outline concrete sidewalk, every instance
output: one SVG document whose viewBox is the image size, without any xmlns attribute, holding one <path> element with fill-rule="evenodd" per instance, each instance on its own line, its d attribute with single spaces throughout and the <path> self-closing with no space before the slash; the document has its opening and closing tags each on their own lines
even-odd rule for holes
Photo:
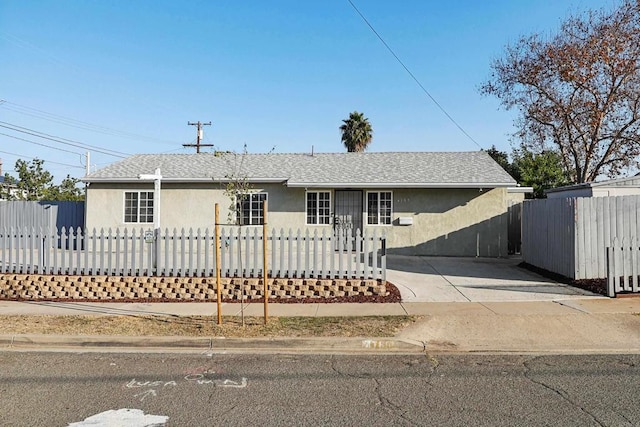
<svg viewBox="0 0 640 427">
<path fill-rule="evenodd" d="M 20 336 L 0 336 L 0 348 L 23 349 L 75 348 L 84 351 L 92 349 L 163 349 L 205 351 L 334 352 L 424 352 L 500 352 L 539 353 L 640 352 L 640 298 L 611 299 L 549 280 L 518 266 L 519 258 L 499 259 L 388 256 L 388 280 L 399 288 L 403 302 L 394 304 L 300 303 L 269 303 L 270 317 L 384 316 L 415 315 L 421 319 L 391 339 L 376 338 L 262 339 L 244 340 L 240 339 L 161 337 L 65 337 L 24 335 Z M 217 305 L 213 303 L 152 303 L 14 302 L 0 301 L 0 315 L 95 315 L 100 316 L 123 315 L 216 316 Z M 245 316 L 263 316 L 263 303 L 248 303 L 244 308 Z M 238 303 L 224 303 L 221 312 L 224 316 L 240 315 L 242 306 Z"/>
<path fill-rule="evenodd" d="M 393 338 L 364 337 L 360 338 L 242 339 L 168 337 L 127 337 L 87 336 L 65 337 L 41 335 L 0 336 L 0 348 L 17 350 L 26 349 L 71 349 L 86 351 L 170 350 L 208 352 L 308 352 L 317 353 L 370 352 L 399 353 L 429 352 L 593 353 L 640 353 L 640 298 L 591 298 L 548 301 L 516 302 L 470 302 L 371 304 L 269 304 L 269 316 L 318 316 L 417 315 L 420 319 Z M 0 312 L 6 315 L 139 315 L 150 314 L 184 316 L 198 315 L 215 316 L 216 305 L 211 303 L 66 303 L 44 302 L 11 302 L 1 301 Z M 246 316 L 262 316 L 263 304 L 250 304 L 244 308 Z M 223 315 L 239 315 L 240 304 L 223 304 Z"/>
</svg>

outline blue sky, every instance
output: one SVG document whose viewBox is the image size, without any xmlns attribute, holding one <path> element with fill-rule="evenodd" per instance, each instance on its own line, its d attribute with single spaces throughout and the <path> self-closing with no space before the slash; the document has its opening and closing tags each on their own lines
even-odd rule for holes
<svg viewBox="0 0 640 427">
<path fill-rule="evenodd" d="M 89 145 L 122 153 L 193 153 L 181 144 L 195 142 L 196 129 L 187 121 L 213 122 L 205 128 L 204 143 L 215 144 L 215 149 L 241 151 L 245 143 L 249 152 L 310 152 L 343 152 L 338 127 L 351 111 L 361 111 L 369 118 L 375 132 L 369 151 L 472 151 L 493 146 L 509 152 L 513 113 L 500 109 L 496 100 L 479 95 L 478 88 L 489 75 L 491 61 L 502 53 L 505 45 L 533 32 L 552 33 L 569 13 L 616 5 L 615 1 L 542 0 L 452 1 L 448 2 L 360 0 L 352 1 L 427 90 L 475 141 L 465 136 L 425 94 L 367 26 L 347 0 L 308 1 L 292 0 L 252 1 L 211 0 L 207 1 L 5 0 L 0 3 L 0 100 L 0 156 L 10 173 L 17 158 L 44 158 L 46 167 L 59 180 L 68 174 L 79 178 L 84 175 L 83 149 L 73 145 Z M 120 159 L 92 149 L 91 164 L 95 169 Z M 25 133 L 35 131 L 64 139 L 70 146 Z"/>
</svg>

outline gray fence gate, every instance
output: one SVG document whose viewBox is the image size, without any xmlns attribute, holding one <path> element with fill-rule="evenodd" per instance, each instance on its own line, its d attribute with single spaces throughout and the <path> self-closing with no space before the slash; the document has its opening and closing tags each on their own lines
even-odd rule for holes
<svg viewBox="0 0 640 427">
<path fill-rule="evenodd" d="M 516 202 L 508 206 L 508 254 L 521 254 L 522 238 L 522 202 Z"/>
</svg>

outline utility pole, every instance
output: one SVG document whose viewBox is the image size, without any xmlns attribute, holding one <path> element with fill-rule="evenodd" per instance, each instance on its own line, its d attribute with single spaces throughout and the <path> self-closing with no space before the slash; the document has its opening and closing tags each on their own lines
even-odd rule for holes
<svg viewBox="0 0 640 427">
<path fill-rule="evenodd" d="M 188 122 L 188 125 L 192 125 L 197 126 L 197 140 L 196 144 L 183 144 L 184 147 L 196 147 L 196 152 L 200 154 L 200 147 L 213 147 L 213 144 L 201 144 L 201 142 L 203 134 L 202 126 L 209 125 L 211 125 L 211 122 L 205 123 L 199 121 L 197 122 Z"/>
</svg>

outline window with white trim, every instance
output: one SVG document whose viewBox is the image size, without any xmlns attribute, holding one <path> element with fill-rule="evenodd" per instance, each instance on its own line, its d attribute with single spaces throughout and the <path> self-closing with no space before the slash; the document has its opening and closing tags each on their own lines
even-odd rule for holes
<svg viewBox="0 0 640 427">
<path fill-rule="evenodd" d="M 306 192 L 306 225 L 327 225 L 331 223 L 330 219 L 331 217 L 331 200 L 329 191 L 319 191 L 315 192 Z"/>
<path fill-rule="evenodd" d="M 154 219 L 154 193 L 151 191 L 133 191 L 133 192 L 124 192 L 124 223 L 153 223 Z"/>
<path fill-rule="evenodd" d="M 262 225 L 264 222 L 264 211 L 263 202 L 267 200 L 267 193 L 250 193 L 240 196 L 239 197 L 238 205 L 239 223 L 241 225 Z"/>
<path fill-rule="evenodd" d="M 379 192 L 367 192 L 367 225 L 390 225 L 392 222 L 392 191 L 381 191 Z"/>
</svg>

